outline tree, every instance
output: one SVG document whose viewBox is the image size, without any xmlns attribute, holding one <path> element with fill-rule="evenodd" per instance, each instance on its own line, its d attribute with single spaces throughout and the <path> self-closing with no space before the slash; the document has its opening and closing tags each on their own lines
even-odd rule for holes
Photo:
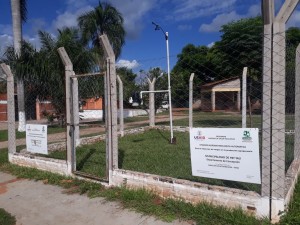
<svg viewBox="0 0 300 225">
<path fill-rule="evenodd" d="M 83 14 L 84 15 L 79 16 L 78 21 L 79 27 L 82 33 L 82 40 L 87 44 L 90 40 L 93 46 L 99 54 L 98 55 L 98 64 L 100 69 L 103 70 L 104 65 L 103 50 L 100 46 L 100 41 L 98 37 L 100 35 L 106 34 L 114 51 L 115 57 L 118 58 L 121 53 L 121 49 L 125 42 L 125 30 L 123 26 L 123 18 L 120 12 L 115 8 L 111 5 L 107 3 L 101 3 L 99 0 L 99 5 L 92 10 Z M 103 110 L 103 122 L 105 119 L 105 110 Z M 102 108 L 105 109 L 105 103 L 103 100 Z M 102 99 L 105 100 L 104 95 L 102 95 Z"/>
<path fill-rule="evenodd" d="M 136 84 L 135 80 L 137 76 L 132 70 L 125 67 L 119 67 L 121 68 L 117 68 L 117 75 L 119 75 L 123 83 L 124 88 L 123 89 L 123 97 L 125 105 L 125 107 L 127 106 L 128 108 L 129 104 L 129 99 L 132 95 L 132 94 L 138 90 L 138 86 Z"/>
<path fill-rule="evenodd" d="M 123 18 L 119 11 L 111 5 L 107 3 L 103 3 L 99 2 L 99 5 L 92 10 L 83 14 L 83 15 L 79 16 L 78 21 L 79 26 L 82 33 L 82 38 L 85 43 L 92 41 L 93 46 L 100 48 L 100 43 L 97 35 L 101 35 L 105 33 L 108 37 L 113 48 L 116 58 L 120 57 L 121 49 L 125 42 L 125 31 L 123 25 Z"/>
<path fill-rule="evenodd" d="M 188 103 L 188 97 L 189 93 L 188 89 L 189 85 L 189 78 L 191 73 L 195 73 L 194 83 L 196 88 L 203 83 L 210 81 L 217 76 L 215 72 L 214 73 L 214 68 L 211 64 L 209 54 L 210 49 L 205 46 L 196 46 L 192 44 L 188 44 L 183 48 L 181 53 L 177 55 L 178 60 L 172 71 L 171 80 L 172 90 L 173 104 L 177 107 L 186 107 Z"/>
<path fill-rule="evenodd" d="M 153 67 L 155 68 L 150 68 L 149 71 L 140 71 L 143 77 L 144 78 L 139 87 L 140 91 L 145 90 L 149 90 L 149 85 L 147 79 L 148 79 L 152 82 L 155 77 L 156 79 L 155 86 L 155 90 L 168 90 L 168 78 L 167 73 L 160 68 L 158 67 Z M 155 98 L 155 111 L 161 107 L 162 103 L 166 98 L 168 94 L 167 92 L 163 93 L 156 93 L 154 94 Z M 147 103 L 145 105 L 144 103 L 144 107 L 148 107 L 147 102 L 149 98 L 149 94 L 145 94 L 143 97 L 143 101 Z"/>
<path fill-rule="evenodd" d="M 40 51 L 35 54 L 34 59 L 34 63 L 30 70 L 32 75 L 30 80 L 31 84 L 31 93 L 41 100 L 50 100 L 54 106 L 57 114 L 62 116 L 65 115 L 65 78 L 64 67 L 57 51 L 58 47 L 64 47 L 70 58 L 73 64 L 74 71 L 78 74 L 81 73 L 91 72 L 95 67 L 95 60 L 93 54 L 84 45 L 81 41 L 81 38 L 77 29 L 73 28 L 65 28 L 61 30 L 58 30 L 58 35 L 55 40 L 48 32 L 39 31 L 39 35 L 42 46 Z M 95 96 L 95 93 L 91 93 L 97 85 L 95 82 L 91 82 L 88 77 L 79 80 L 79 89 L 88 84 L 90 88 L 85 88 L 84 91 L 79 91 L 82 93 L 83 97 L 92 95 Z"/>
<path fill-rule="evenodd" d="M 11 0 L 11 7 L 12 17 L 13 27 L 14 47 L 15 53 L 18 57 L 22 54 L 21 50 L 22 36 L 22 22 L 26 22 L 27 15 L 26 0 Z M 22 77 L 21 79 L 22 74 L 15 74 L 17 78 L 17 92 L 18 96 L 19 124 L 18 131 L 22 132 L 25 131 L 26 118 L 25 111 L 25 107 L 24 98 L 25 100 L 24 91 L 24 85 Z"/>
</svg>

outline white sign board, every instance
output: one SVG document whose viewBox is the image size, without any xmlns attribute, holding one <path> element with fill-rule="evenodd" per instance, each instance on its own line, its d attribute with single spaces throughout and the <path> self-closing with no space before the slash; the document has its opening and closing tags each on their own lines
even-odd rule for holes
<svg viewBox="0 0 300 225">
<path fill-rule="evenodd" d="M 203 177 L 237 181 L 261 184 L 260 171 L 259 148 L 258 128 L 190 128 L 190 146 L 192 169 L 193 176 L 198 176 Z"/>
<path fill-rule="evenodd" d="M 27 151 L 35 153 L 46 154 L 48 154 L 47 143 L 47 125 L 27 124 L 26 125 L 26 145 Z"/>
</svg>

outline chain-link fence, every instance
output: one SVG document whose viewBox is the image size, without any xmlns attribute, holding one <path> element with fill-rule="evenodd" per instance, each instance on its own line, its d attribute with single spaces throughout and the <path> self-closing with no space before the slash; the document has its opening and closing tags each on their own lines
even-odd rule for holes
<svg viewBox="0 0 300 225">
<path fill-rule="evenodd" d="M 167 60 L 163 58 L 148 60 L 138 60 L 147 70 L 141 70 L 137 73 L 120 66 L 116 72 L 114 58 L 107 58 L 106 73 L 82 74 L 79 68 L 75 69 L 66 53 L 60 58 L 64 61 L 65 71 L 60 65 L 54 72 L 57 76 L 48 76 L 18 78 L 16 83 L 18 87 L 18 106 L 16 116 L 20 126 L 23 115 L 27 124 L 47 125 L 48 131 L 47 135 L 48 157 L 66 160 L 72 165 L 72 172 L 88 177 L 113 179 L 112 172 L 119 169 L 164 177 L 167 181 L 178 179 L 251 191 L 269 199 L 284 199 L 289 187 L 286 179 L 289 175 L 289 169 L 293 162 L 299 155 L 298 143 L 299 123 L 299 80 L 296 76 L 299 66 L 299 50 L 296 43 L 280 29 L 273 33 L 263 32 L 262 18 L 253 18 L 224 26 L 222 40 L 209 47 L 201 46 L 187 45 L 178 56 L 171 56 L 171 61 L 177 61 L 171 72 L 171 91 L 168 86 L 168 72 L 162 69 Z M 201 177 L 192 175 L 189 127 L 204 128 L 257 128 L 259 132 L 259 161 L 261 172 L 261 184 Z M 124 116 L 125 131 L 121 130 L 118 140 L 114 140 L 117 134 L 114 117 L 118 114 L 120 125 Z M 25 140 L 24 132 L 18 132 L 17 137 L 22 142 L 17 142 L 20 147 Z M 117 102 L 115 90 L 118 84 L 119 95 Z M 239 32 L 226 33 L 226 29 L 233 29 Z M 32 145 L 40 145 L 38 141 L 33 140 Z M 118 112 L 114 109 L 116 102 L 119 106 Z M 247 161 L 247 155 L 240 156 Z M 169 102 L 169 93 L 172 97 Z"/>
</svg>

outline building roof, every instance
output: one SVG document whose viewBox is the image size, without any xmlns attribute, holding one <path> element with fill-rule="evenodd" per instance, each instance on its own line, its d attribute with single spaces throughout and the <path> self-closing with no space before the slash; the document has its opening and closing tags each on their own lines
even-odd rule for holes
<svg viewBox="0 0 300 225">
<path fill-rule="evenodd" d="M 241 79 L 237 76 L 233 77 L 231 77 L 226 79 L 214 81 L 214 82 L 207 83 L 203 85 L 201 85 L 201 89 L 204 90 L 211 89 L 216 86 L 222 84 L 224 84 L 230 82 L 234 80 Z"/>
</svg>

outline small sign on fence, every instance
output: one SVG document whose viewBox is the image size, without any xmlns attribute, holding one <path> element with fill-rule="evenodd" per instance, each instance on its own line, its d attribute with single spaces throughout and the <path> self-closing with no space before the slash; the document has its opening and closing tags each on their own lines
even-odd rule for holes
<svg viewBox="0 0 300 225">
<path fill-rule="evenodd" d="M 27 124 L 26 127 L 26 145 L 27 151 L 35 153 L 46 154 L 48 154 L 47 143 L 47 125 Z"/>
<path fill-rule="evenodd" d="M 193 176 L 198 176 L 203 177 L 237 181 L 261 184 L 260 172 L 259 149 L 259 143 L 258 128 L 192 128 L 190 130 L 190 146 L 192 169 Z"/>
</svg>

